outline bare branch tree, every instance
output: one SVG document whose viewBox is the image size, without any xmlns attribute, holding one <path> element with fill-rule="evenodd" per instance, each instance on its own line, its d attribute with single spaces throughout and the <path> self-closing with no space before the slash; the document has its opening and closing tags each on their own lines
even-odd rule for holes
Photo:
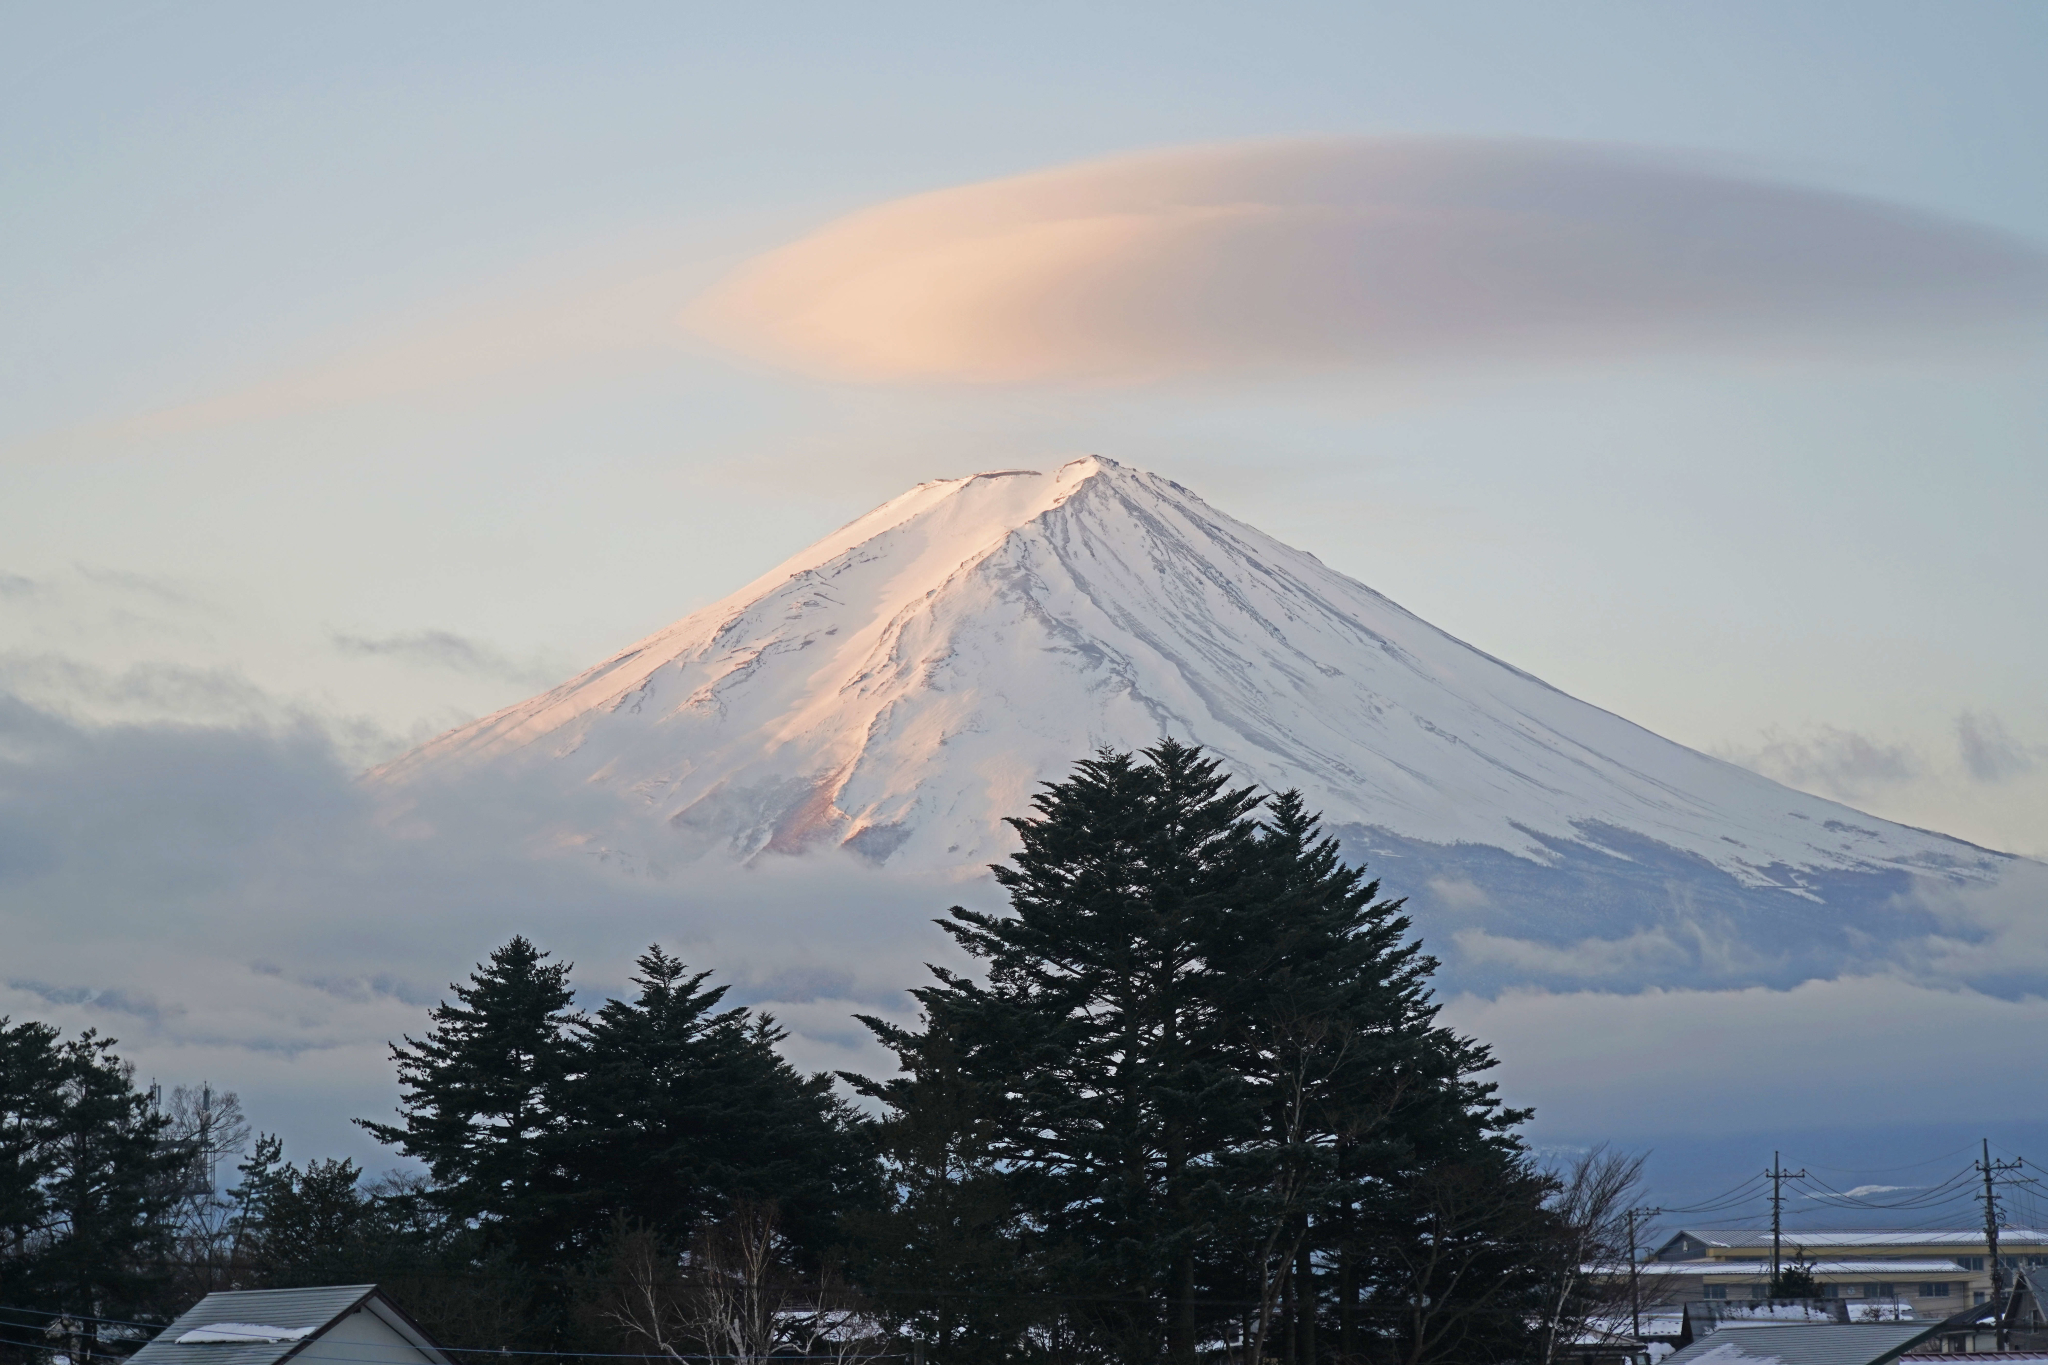
<svg viewBox="0 0 2048 1365">
<path fill-rule="evenodd" d="M 881 1354 L 883 1332 L 856 1294 L 831 1271 L 807 1277 L 792 1270 L 774 1204 L 739 1202 L 730 1216 L 694 1237 L 686 1259 L 674 1256 L 651 1230 L 623 1222 L 613 1228 L 609 1279 L 597 1310 L 600 1319 L 656 1353 L 680 1360 L 701 1354 L 743 1365 L 795 1358 L 827 1360 L 849 1365 Z"/>
<path fill-rule="evenodd" d="M 204 1293 L 233 1284 L 239 1230 L 236 1205 L 222 1191 L 220 1177 L 222 1163 L 248 1153 L 252 1133 L 236 1094 L 204 1084 L 197 1087 L 180 1086 L 172 1091 L 164 1114 L 170 1120 L 163 1139 L 180 1156 L 172 1217 L 179 1261 L 198 1282 L 188 1288 Z"/>
<path fill-rule="evenodd" d="M 1581 1153 L 1551 1174 L 1557 1185 L 1546 1206 L 1554 1219 L 1552 1234 L 1554 1243 L 1543 1320 L 1543 1360 L 1548 1365 L 1596 1324 L 1607 1324 L 1627 1313 L 1629 1285 L 1624 1272 L 1633 1252 L 1625 1227 L 1628 1210 L 1639 1200 L 1645 1155 L 1612 1151 L 1603 1144 Z"/>
</svg>

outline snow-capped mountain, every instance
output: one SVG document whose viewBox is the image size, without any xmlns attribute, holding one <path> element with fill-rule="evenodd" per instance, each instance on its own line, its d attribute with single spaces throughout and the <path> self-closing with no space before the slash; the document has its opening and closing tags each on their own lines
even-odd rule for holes
<svg viewBox="0 0 2048 1365">
<path fill-rule="evenodd" d="M 872 511 L 743 588 L 551 690 L 429 743 L 377 772 L 378 782 L 401 785 L 486 773 L 588 798 L 593 787 L 613 794 L 587 843 L 661 868 L 706 855 L 754 859 L 839 847 L 891 869 L 977 871 L 1012 847 L 1003 817 L 1023 811 L 1034 788 L 1098 746 L 1137 749 L 1167 734 L 1208 747 L 1241 779 L 1297 789 L 1391 886 L 1455 925 L 1469 974 L 1496 959 L 1505 971 L 1591 939 L 1656 976 L 1658 961 L 1699 970 L 1702 934 L 1777 943 L 1776 958 L 1850 952 L 1846 921 L 1867 936 L 1916 878 L 1994 880 L 2010 859 L 1951 838 L 1879 820 L 1673 743 L 1557 689 L 1440 631 L 1358 582 L 1216 510 L 1176 482 L 1091 457 L 1047 473 L 1015 469 L 923 484 Z"/>
</svg>

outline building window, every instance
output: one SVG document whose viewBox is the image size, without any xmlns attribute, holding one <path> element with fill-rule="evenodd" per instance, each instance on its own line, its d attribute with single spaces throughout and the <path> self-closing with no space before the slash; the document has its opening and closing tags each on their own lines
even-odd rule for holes
<svg viewBox="0 0 2048 1365">
<path fill-rule="evenodd" d="M 1947 1282 L 1931 1282 L 1919 1284 L 1920 1297 L 1926 1298 L 1939 1297 L 1950 1297 L 1952 1290 L 1951 1284 Z"/>
<path fill-rule="evenodd" d="M 1708 1284 L 1703 1286 L 1703 1296 L 1707 1299 L 1725 1299 L 1727 1295 L 1727 1286 L 1723 1284 Z"/>
<path fill-rule="evenodd" d="M 1769 1288 L 1768 1284 L 1752 1284 L 1749 1290 L 1751 1299 L 1763 1299 L 1767 1297 Z"/>
<path fill-rule="evenodd" d="M 1878 1297 L 1889 1299 L 1895 1297 L 1896 1293 L 1895 1285 L 1888 1283 L 1882 1283 L 1876 1286 Z"/>
<path fill-rule="evenodd" d="M 1966 1270 L 1981 1271 L 1985 1268 L 1985 1258 L 1981 1256 L 1964 1256 L 1957 1258 L 1959 1265 Z"/>
<path fill-rule="evenodd" d="M 1840 1294 L 1841 1286 L 1833 1283 L 1828 1283 L 1820 1286 L 1821 1296 L 1825 1298 L 1837 1298 Z"/>
</svg>

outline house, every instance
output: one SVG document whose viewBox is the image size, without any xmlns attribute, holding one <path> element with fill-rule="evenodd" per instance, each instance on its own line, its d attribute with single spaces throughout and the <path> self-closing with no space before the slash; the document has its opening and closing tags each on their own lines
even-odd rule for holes
<svg viewBox="0 0 2048 1365">
<path fill-rule="evenodd" d="M 448 1357 L 417 1324 L 373 1284 L 295 1289 L 217 1292 L 208 1295 L 129 1358 L 134 1365 L 314 1365 L 453 1365 Z"/>
<path fill-rule="evenodd" d="M 1940 1330 L 1939 1324 L 1761 1322 L 1751 1325 L 1728 1324 L 1665 1357 L 1661 1365 L 1886 1365 Z"/>
<path fill-rule="evenodd" d="M 2048 1267 L 2029 1267 L 2021 1270 L 2016 1276 L 2002 1313 L 2002 1324 L 2012 1341 L 2023 1341 L 2030 1347 L 2048 1347 Z"/>
</svg>

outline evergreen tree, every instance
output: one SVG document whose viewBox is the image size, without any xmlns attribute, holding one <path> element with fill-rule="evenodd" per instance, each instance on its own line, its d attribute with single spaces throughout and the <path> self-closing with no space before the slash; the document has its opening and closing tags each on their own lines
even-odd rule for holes
<svg viewBox="0 0 2048 1365">
<path fill-rule="evenodd" d="M 730 1213 L 736 1201 L 776 1205 L 780 1230 L 813 1258 L 833 1239 L 840 1210 L 873 1197 L 872 1169 L 851 1112 L 833 1093 L 829 1075 L 801 1076 L 776 1050 L 785 1035 L 768 1016 L 752 1017 L 744 1008 L 718 1009 L 727 987 L 706 988 L 709 972 L 692 973 L 656 945 L 639 958 L 634 1001 L 609 1000 L 584 1029 L 583 1072 L 566 1090 L 569 1131 L 565 1162 L 578 1201 L 577 1218 L 586 1240 L 606 1231 L 622 1217 L 643 1225 L 672 1246 L 681 1246 L 696 1230 Z"/>
<path fill-rule="evenodd" d="M 34 1021 L 13 1025 L 0 1016 L 0 1289 L 8 1303 L 27 1303 L 51 1214 L 51 1182 L 61 1164 L 56 1138 L 62 1119 L 64 1061 L 57 1028 Z"/>
<path fill-rule="evenodd" d="M 987 1156 L 1032 1232 L 1044 1286 L 1070 1302 L 1069 1322 L 1096 1348 L 1121 1357 L 1192 1361 L 1198 1332 L 1194 1301 L 1197 1254 L 1218 1215 L 1213 1160 L 1254 1121 L 1249 1094 L 1227 1063 L 1216 965 L 1207 954 L 1247 860 L 1254 832 L 1246 817 L 1259 803 L 1251 789 L 1232 789 L 1214 761 L 1170 740 L 1135 758 L 1105 751 L 1033 800 L 1037 815 L 1010 820 L 1024 847 L 995 877 L 1010 894 L 1011 914 L 994 916 L 955 907 L 942 925 L 986 970 L 986 985 L 938 968 L 937 984 L 916 990 L 928 1033 L 943 1035 L 960 1074 L 987 1112 Z M 878 1032 L 908 1065 L 926 1046 L 919 1035 Z"/>
<path fill-rule="evenodd" d="M 934 1359 L 955 1363 L 1008 1361 L 1029 1329 L 1047 1319 L 1038 1310 L 1047 1288 L 998 1158 L 997 1110 L 962 1071 L 953 1036 L 937 1029 L 915 1034 L 882 1020 L 862 1017 L 898 1058 L 901 1074 L 879 1082 L 848 1074 L 848 1083 L 883 1106 L 885 1116 L 874 1126 L 874 1143 L 889 1156 L 890 1196 L 882 1208 L 857 1211 L 847 1219 L 856 1274 L 889 1319 L 927 1346 Z"/>
<path fill-rule="evenodd" d="M 1338 1353 L 1353 1360 L 1378 1350 L 1409 1358 L 1389 1335 L 1388 1302 L 1427 1297 L 1445 1318 L 1469 1296 L 1499 1294 L 1502 1282 L 1468 1275 L 1452 1284 L 1441 1275 L 1418 1289 L 1409 1261 L 1387 1256 L 1402 1239 L 1431 1241 L 1431 1214 L 1394 1194 L 1416 1181 L 1437 1192 L 1450 1171 L 1483 1170 L 1502 1201 L 1488 1227 L 1525 1251 L 1541 1225 L 1542 1179 L 1531 1175 L 1511 1130 L 1528 1115 L 1500 1109 L 1493 1086 L 1477 1078 L 1494 1063 L 1485 1049 L 1439 1026 L 1427 982 L 1437 963 L 1422 952 L 1399 900 L 1384 900 L 1363 867 L 1348 865 L 1296 792 L 1272 797 L 1255 845 L 1255 868 L 1231 914 L 1223 918 L 1216 957 L 1234 963 L 1224 1015 L 1233 1022 L 1234 1063 L 1261 1097 L 1262 1133 L 1235 1156 L 1240 1208 L 1256 1230 L 1248 1278 L 1259 1304 L 1253 1349 L 1278 1339 L 1286 1360 L 1317 1360 L 1319 1335 L 1332 1328 Z M 1465 1312 L 1460 1350 L 1478 1349 L 1477 1318 Z M 1511 1314 L 1485 1320 L 1516 1339 L 1503 1349 L 1519 1349 L 1517 1320 Z"/>
<path fill-rule="evenodd" d="M 237 1212 L 234 1228 L 237 1287 L 286 1288 L 326 1284 L 376 1282 L 392 1294 L 440 1340 L 514 1349 L 532 1340 L 531 1278 L 500 1249 L 485 1247 L 477 1230 L 454 1224 L 428 1200 L 429 1190 L 417 1178 L 391 1177 L 365 1184 L 359 1168 L 347 1160 L 314 1160 L 302 1169 L 284 1160 L 278 1138 L 264 1134 L 241 1167 L 242 1181 L 228 1195 Z"/>
<path fill-rule="evenodd" d="M 581 1066 L 582 1053 L 567 964 L 553 963 L 524 936 L 515 936 L 472 974 L 469 984 L 451 986 L 457 1001 L 440 1003 L 430 1014 L 433 1025 L 426 1038 L 391 1047 L 403 1088 L 400 1125 L 355 1120 L 374 1136 L 426 1164 L 432 1178 L 431 1200 L 456 1222 L 477 1227 L 491 1246 L 505 1248 L 521 1266 L 538 1267 L 558 1263 L 568 1239 L 564 1166 L 566 1090 Z"/>
<path fill-rule="evenodd" d="M 1821 1296 L 1820 1284 L 1813 1274 L 1813 1263 L 1805 1257 L 1802 1248 L 1791 1258 L 1782 1262 L 1775 1278 L 1770 1283 L 1768 1292 L 1771 1299 L 1797 1299 L 1816 1298 Z"/>
<path fill-rule="evenodd" d="M 1195 750 L 1168 740 L 1137 757 L 1103 752 L 1034 799 L 1035 815 L 1013 821 L 1024 847 L 996 876 L 1011 895 L 1007 916 L 953 910 L 942 926 L 984 967 L 985 981 L 935 968 L 936 983 L 913 992 L 924 1010 L 918 1031 L 866 1021 L 900 1060 L 902 1077 L 861 1087 L 890 1108 L 881 1128 L 901 1198 L 881 1225 L 897 1279 L 945 1275 L 932 1246 L 959 1262 L 1009 1255 L 1013 1282 L 1062 1308 L 1023 1333 L 992 1312 L 955 1343 L 937 1331 L 935 1304 L 915 1314 L 916 1329 L 949 1360 L 993 1356 L 1033 1339 L 1071 1357 L 1192 1360 L 1198 1342 L 1236 1335 L 1249 1355 L 1308 1365 L 1339 1350 L 1349 1360 L 1482 1360 L 1526 1345 L 1527 1276 L 1546 1188 L 1511 1133 L 1523 1115 L 1503 1110 L 1480 1074 L 1493 1064 L 1484 1049 L 1438 1025 L 1427 982 L 1435 964 L 1411 938 L 1402 907 L 1342 856 L 1293 792 L 1263 802 Z M 1419 1295 L 1432 1311 L 1403 1316 Z"/>
<path fill-rule="evenodd" d="M 68 1345 L 75 1360 L 96 1352 L 97 1318 L 139 1317 L 153 1310 L 169 1249 L 183 1153 L 165 1141 L 168 1121 L 133 1083 L 133 1068 L 113 1054 L 114 1042 L 91 1031 L 65 1042 L 53 1027 L 31 1022 L 11 1027 L 0 1018 L 0 1218 L 0 1283 L 11 1301 L 69 1317 L 77 1327 Z"/>
</svg>

